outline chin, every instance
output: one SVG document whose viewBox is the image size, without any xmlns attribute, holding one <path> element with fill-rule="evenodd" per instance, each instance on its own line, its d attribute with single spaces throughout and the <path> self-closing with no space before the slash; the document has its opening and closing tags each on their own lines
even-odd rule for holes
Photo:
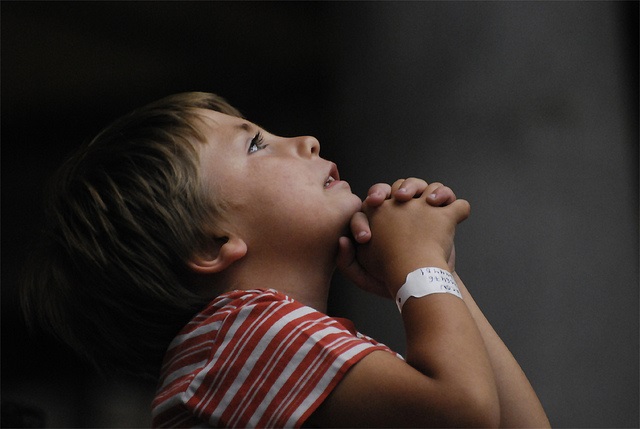
<svg viewBox="0 0 640 429">
<path fill-rule="evenodd" d="M 350 206 L 346 207 L 345 212 L 343 219 L 344 231 L 349 232 L 350 228 L 350 223 L 353 216 L 357 213 L 361 211 L 362 205 L 361 201 L 356 196 L 356 202 Z"/>
<path fill-rule="evenodd" d="M 350 202 L 352 211 L 352 215 L 362 209 L 362 200 L 356 195 L 352 193 L 350 197 L 351 198 Z"/>
</svg>

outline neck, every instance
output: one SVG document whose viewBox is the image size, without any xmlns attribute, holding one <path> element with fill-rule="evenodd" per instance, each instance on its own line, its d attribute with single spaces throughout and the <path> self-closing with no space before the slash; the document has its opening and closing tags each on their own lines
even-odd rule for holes
<svg viewBox="0 0 640 429">
<path fill-rule="evenodd" d="M 275 257 L 271 255 L 261 258 L 257 255 L 249 255 L 229 267 L 221 280 L 223 284 L 223 291 L 237 290 L 264 289 L 275 289 L 285 294 L 299 302 L 326 314 L 328 296 L 331 280 L 335 266 L 335 255 L 324 260 L 320 258 L 284 257 Z"/>
</svg>

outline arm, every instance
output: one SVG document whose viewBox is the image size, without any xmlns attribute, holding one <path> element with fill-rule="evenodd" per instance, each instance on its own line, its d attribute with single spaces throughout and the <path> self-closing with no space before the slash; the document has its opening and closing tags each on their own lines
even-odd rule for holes
<svg viewBox="0 0 640 429">
<path fill-rule="evenodd" d="M 448 293 L 407 300 L 402 313 L 407 339 L 407 362 L 403 361 L 386 352 L 373 352 L 352 367 L 329 396 L 310 418 L 310 422 L 322 426 L 353 426 L 422 427 L 433 426 L 476 427 L 497 425 L 499 417 L 498 397 L 491 367 L 481 336 L 465 303 Z M 393 296 L 402 284 L 407 273 L 421 266 L 447 267 L 446 257 L 451 249 L 455 225 L 468 215 L 468 204 L 462 200 L 445 207 L 432 207 L 421 198 L 401 203 L 389 199 L 367 213 L 374 233 L 359 255 L 366 269 L 386 287 L 388 295 Z"/>
<path fill-rule="evenodd" d="M 501 418 L 500 422 L 501 427 L 550 427 L 550 424 L 537 396 L 524 373 L 515 359 L 483 314 L 475 302 L 456 272 L 453 273 L 464 300 L 480 332 L 489 356 L 497 385 L 500 402 Z"/>
<path fill-rule="evenodd" d="M 549 427 L 549 422 L 535 393 L 517 362 L 485 317 L 455 271 L 454 251 L 448 261 L 449 265 L 448 270 L 452 272 L 463 295 L 464 301 L 479 330 L 488 353 L 500 397 L 501 427 Z M 434 205 L 445 205 L 455 201 L 456 197 L 449 188 L 435 184 L 428 185 L 424 182 L 414 179 L 409 179 L 401 184 L 410 191 L 398 197 L 406 200 L 425 191 L 433 194 L 434 198 L 428 201 Z M 349 243 L 345 242 L 341 265 L 343 272 L 365 290 L 375 289 L 375 279 L 371 279 L 355 259 L 355 251 L 349 254 Z M 375 185 L 370 188 L 367 201 L 376 207 L 386 199 L 391 197 L 400 186 L 400 180 L 392 187 L 382 184 Z M 358 243 L 365 243 L 372 237 L 366 216 L 362 213 L 352 220 L 352 230 Z"/>
</svg>

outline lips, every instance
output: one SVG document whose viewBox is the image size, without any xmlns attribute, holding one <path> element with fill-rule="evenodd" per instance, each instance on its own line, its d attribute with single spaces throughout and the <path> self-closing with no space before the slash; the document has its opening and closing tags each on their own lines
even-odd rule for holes
<svg viewBox="0 0 640 429">
<path fill-rule="evenodd" d="M 336 164 L 332 163 L 331 168 L 327 177 L 324 183 L 324 188 L 329 188 L 335 183 L 340 181 L 340 178 L 339 173 Z"/>
</svg>

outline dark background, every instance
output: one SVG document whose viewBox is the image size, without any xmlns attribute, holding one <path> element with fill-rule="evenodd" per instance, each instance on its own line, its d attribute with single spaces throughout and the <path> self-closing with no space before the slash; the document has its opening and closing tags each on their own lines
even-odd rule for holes
<svg viewBox="0 0 640 429">
<path fill-rule="evenodd" d="M 40 408 L 51 427 L 148 426 L 153 385 L 128 379 L 101 379 L 54 341 L 26 334 L 17 310 L 16 291 L 22 262 L 41 222 L 42 185 L 66 154 L 117 116 L 169 93 L 191 90 L 211 91 L 224 96 L 251 120 L 280 135 L 312 134 L 319 138 L 324 156 L 337 162 L 355 192 L 363 197 L 371 183 L 410 176 L 442 181 L 472 203 L 472 217 L 458 228 L 458 270 L 484 311 L 526 371 L 555 427 L 638 427 L 638 2 L 629 2 L 111 2 L 2 2 L 2 23 L 2 399 Z M 403 352 L 401 323 L 394 303 L 367 296 L 337 276 L 330 311 L 353 319 L 362 331 Z"/>
</svg>

